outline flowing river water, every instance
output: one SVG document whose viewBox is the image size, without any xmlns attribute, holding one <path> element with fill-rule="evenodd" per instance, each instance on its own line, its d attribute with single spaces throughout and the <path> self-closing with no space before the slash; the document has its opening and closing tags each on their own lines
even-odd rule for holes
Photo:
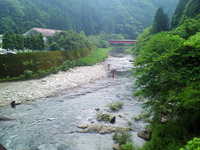
<svg viewBox="0 0 200 150">
<path fill-rule="evenodd" d="M 74 89 L 63 91 L 58 95 L 54 97 L 37 100 L 33 102 L 17 106 L 16 109 L 12 109 L 8 106 L 0 108 L 0 114 L 3 116 L 8 116 L 17 120 L 15 120 L 4 122 L 0 122 L 0 144 L 4 145 L 9 150 L 112 150 L 113 141 L 112 138 L 113 134 L 101 134 L 92 132 L 86 133 L 81 133 L 77 131 L 81 130 L 77 126 L 84 124 L 104 124 L 115 127 L 130 127 L 134 130 L 131 132 L 133 141 L 138 146 L 142 145 L 144 141 L 137 137 L 137 133 L 143 129 L 145 125 L 142 121 L 135 122 L 133 118 L 139 115 L 142 111 L 142 104 L 133 97 L 133 90 L 134 79 L 131 74 L 132 62 L 131 64 L 132 56 L 121 54 L 112 56 L 105 62 L 111 65 L 111 68 L 115 69 L 117 73 L 114 80 L 111 76 Z M 123 109 L 112 114 L 116 116 L 116 123 L 112 125 L 108 123 L 98 122 L 96 119 L 97 110 L 99 111 L 108 112 L 108 108 L 107 105 L 115 101 L 120 101 L 124 103 Z"/>
</svg>

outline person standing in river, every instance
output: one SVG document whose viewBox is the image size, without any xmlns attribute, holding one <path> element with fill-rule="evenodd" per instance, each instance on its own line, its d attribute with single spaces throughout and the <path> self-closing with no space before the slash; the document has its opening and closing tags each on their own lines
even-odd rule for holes
<svg viewBox="0 0 200 150">
<path fill-rule="evenodd" d="M 112 65 L 108 64 L 108 71 L 110 71 L 111 66 Z"/>
<path fill-rule="evenodd" d="M 111 70 L 112 76 L 113 80 L 115 78 L 116 70 L 117 69 L 113 69 Z"/>
</svg>

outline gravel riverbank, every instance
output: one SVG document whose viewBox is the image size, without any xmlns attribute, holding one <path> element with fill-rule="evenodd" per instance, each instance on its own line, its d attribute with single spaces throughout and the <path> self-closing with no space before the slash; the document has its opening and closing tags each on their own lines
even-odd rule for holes
<svg viewBox="0 0 200 150">
<path fill-rule="evenodd" d="M 107 74 L 106 68 L 106 64 L 105 62 L 93 66 L 77 67 L 65 72 L 60 72 L 56 74 L 51 75 L 41 79 L 25 81 L 12 82 L 0 83 L 0 106 L 2 106 L 10 104 L 10 102 L 15 101 L 21 103 L 34 100 L 36 99 L 48 97 L 56 95 L 58 92 L 86 84 L 95 80 L 97 80 L 106 76 Z"/>
<path fill-rule="evenodd" d="M 102 64 L 90 67 L 76 68 L 79 71 L 69 71 L 65 77 L 66 78 L 59 78 L 59 84 L 61 84 L 70 78 L 73 82 L 80 83 L 80 80 L 85 83 L 88 78 L 94 77 L 95 80 L 98 77 L 102 77 L 107 74 L 106 69 L 109 63 L 111 70 L 116 70 L 115 76 L 114 80 L 111 75 L 88 84 L 82 85 L 79 87 L 62 91 L 62 88 L 58 88 L 58 95 L 33 101 L 27 104 L 18 105 L 15 110 L 8 106 L 2 107 L 0 109 L 0 114 L 5 117 L 15 119 L 12 121 L 4 121 L 0 123 L 0 141 L 3 146 L 9 150 L 66 150 L 112 150 L 113 144 L 113 132 L 120 130 L 121 131 L 129 131 L 132 136 L 132 140 L 136 146 L 142 146 L 145 142 L 137 136 L 137 133 L 143 130 L 146 125 L 143 121 L 136 121 L 135 118 L 141 114 L 143 110 L 141 102 L 138 102 L 136 98 L 132 96 L 134 89 L 132 87 L 134 83 L 134 77 L 131 72 L 132 66 L 132 57 L 128 55 L 113 55 Z M 99 114 L 106 114 L 111 117 L 115 117 L 115 123 L 105 122 L 98 119 Z M 108 106 L 113 103 L 117 103 L 122 101 L 123 107 L 117 112 L 112 112 Z M 56 81 L 54 76 L 51 81 L 48 77 L 34 84 L 46 85 L 47 88 L 52 81 Z M 35 91 L 40 91 L 44 93 L 42 90 L 31 89 L 33 85 L 30 84 L 25 88 L 28 92 L 27 88 L 31 91 L 29 95 Z M 53 90 L 56 86 L 56 85 L 46 90 Z M 80 77 L 87 74 L 90 77 Z M 66 84 L 65 88 L 69 88 Z M 2 88 L 5 85 L 1 84 Z"/>
</svg>

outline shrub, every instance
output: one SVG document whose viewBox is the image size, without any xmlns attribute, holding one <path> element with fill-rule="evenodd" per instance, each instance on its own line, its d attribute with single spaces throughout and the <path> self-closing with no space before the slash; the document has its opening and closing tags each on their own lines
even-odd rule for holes
<svg viewBox="0 0 200 150">
<path fill-rule="evenodd" d="M 162 150 L 160 149 L 167 150 L 179 150 L 180 146 L 180 142 L 184 140 L 184 136 L 186 133 L 183 127 L 182 127 L 178 124 L 174 122 L 169 122 L 165 124 L 160 124 L 156 123 L 152 124 L 152 136 L 151 141 L 146 143 L 143 148 L 142 150 Z"/>
<path fill-rule="evenodd" d="M 198 32 L 200 32 L 200 19 L 186 19 L 181 25 L 172 31 L 170 31 L 174 34 L 181 36 L 181 37 L 186 39 L 193 35 L 194 35 Z"/>
<path fill-rule="evenodd" d="M 113 139 L 115 142 L 116 143 L 120 145 L 123 145 L 131 142 L 131 134 L 129 132 L 125 131 L 119 131 L 121 132 L 117 132 L 113 135 Z"/>
<path fill-rule="evenodd" d="M 110 114 L 100 113 L 98 113 L 97 116 L 97 120 L 99 121 L 110 122 L 110 121 L 112 117 Z"/>
<path fill-rule="evenodd" d="M 51 51 L 23 53 L 19 53 L 16 55 L 0 55 L 0 81 L 17 80 L 24 79 L 24 74 L 25 70 L 30 70 L 34 73 L 33 78 L 36 78 L 45 76 L 50 74 L 51 73 L 56 73 L 61 70 L 65 71 L 76 66 L 94 65 L 95 64 L 104 60 L 108 56 L 108 52 L 112 49 L 109 48 L 105 49 L 97 49 L 91 52 L 90 56 L 88 54 L 90 50 L 85 49 L 79 50 L 81 51 L 76 50 L 68 51 Z"/>
<path fill-rule="evenodd" d="M 150 121 L 151 114 L 146 112 L 142 113 L 139 115 L 135 117 L 134 118 L 135 121 L 141 121 L 142 120 L 146 122 Z"/>
<path fill-rule="evenodd" d="M 136 149 L 132 143 L 126 143 L 128 144 L 124 144 L 120 146 L 120 150 L 136 150 Z"/>
<path fill-rule="evenodd" d="M 29 70 L 25 70 L 24 73 L 24 77 L 27 78 L 27 79 L 32 77 L 33 75 L 33 71 Z"/>
<path fill-rule="evenodd" d="M 53 51 L 39 52 L 25 53 L 21 53 L 14 55 L 0 55 L 0 78 L 4 78 L 7 76 L 13 77 L 17 77 L 24 73 L 25 70 L 30 70 L 34 73 L 38 72 L 39 70 L 43 70 L 45 71 L 50 69 L 53 68 L 61 66 L 64 62 L 64 61 L 68 60 L 68 62 L 72 59 L 77 59 L 81 57 L 83 57 L 88 53 L 77 56 L 78 55 L 73 51 L 76 51 L 77 50 L 72 51 L 74 52 L 62 51 Z M 68 66 L 70 67 L 75 65 L 73 64 L 68 65 L 67 63 L 67 68 Z"/>
<path fill-rule="evenodd" d="M 123 105 L 125 105 L 121 102 L 114 102 L 108 105 L 108 106 L 111 111 L 118 111 L 123 108 Z"/>
<path fill-rule="evenodd" d="M 200 138 L 194 138 L 193 140 L 189 141 L 185 147 L 180 149 L 181 150 L 200 150 Z"/>
<path fill-rule="evenodd" d="M 76 66 L 76 62 L 74 61 L 66 60 L 63 64 L 60 69 L 63 71 L 66 71 L 70 69 L 71 68 L 72 68 Z"/>
</svg>

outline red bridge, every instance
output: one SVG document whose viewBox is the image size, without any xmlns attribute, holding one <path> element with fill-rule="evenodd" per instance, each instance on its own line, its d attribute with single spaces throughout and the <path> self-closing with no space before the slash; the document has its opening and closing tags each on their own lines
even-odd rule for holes
<svg viewBox="0 0 200 150">
<path fill-rule="evenodd" d="M 135 40 L 110 40 L 109 43 L 112 44 L 136 44 L 138 42 Z"/>
</svg>

